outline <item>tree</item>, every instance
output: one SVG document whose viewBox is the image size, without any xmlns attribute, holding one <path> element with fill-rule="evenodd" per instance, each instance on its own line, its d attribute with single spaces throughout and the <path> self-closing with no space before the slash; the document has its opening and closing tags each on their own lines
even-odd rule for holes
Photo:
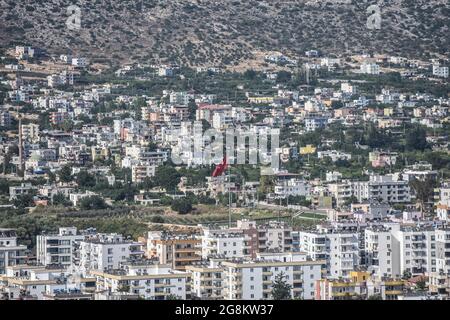
<svg viewBox="0 0 450 320">
<path fill-rule="evenodd" d="M 80 204 L 80 208 L 86 210 L 105 209 L 108 207 L 103 198 L 99 196 L 95 195 L 91 196 L 89 196 L 82 199 L 81 198 Z"/>
<path fill-rule="evenodd" d="M 425 291 L 427 286 L 426 285 L 426 281 L 425 277 L 421 277 L 419 281 L 416 282 L 416 287 L 418 291 Z"/>
<path fill-rule="evenodd" d="M 34 203 L 34 199 L 33 195 L 29 194 L 23 194 L 16 196 L 16 197 L 13 201 L 13 205 L 17 208 L 22 209 L 27 207 L 31 207 Z"/>
<path fill-rule="evenodd" d="M 345 206 L 349 206 L 354 203 L 357 203 L 358 201 L 358 200 L 353 194 L 351 197 L 346 200 L 345 200 L 344 204 Z"/>
<path fill-rule="evenodd" d="M 155 175 L 153 181 L 156 185 L 164 188 L 167 192 L 175 190 L 180 181 L 181 176 L 176 169 L 170 166 L 166 165 L 162 166 L 159 166 L 156 170 Z"/>
<path fill-rule="evenodd" d="M 403 274 L 403 277 L 401 278 L 406 279 L 410 279 L 412 277 L 412 273 L 409 271 L 405 270 Z"/>
<path fill-rule="evenodd" d="M 1 179 L 0 182 L 0 194 L 8 194 L 9 192 L 9 188 L 10 184 L 9 184 L 8 180 L 4 179 Z"/>
<path fill-rule="evenodd" d="M 150 220 L 152 221 L 150 222 L 157 223 L 163 223 L 165 222 L 164 218 L 160 215 L 155 215 L 157 216 L 153 216 Z"/>
<path fill-rule="evenodd" d="M 423 212 L 424 204 L 430 200 L 430 199 L 433 195 L 435 184 L 435 180 L 428 177 L 423 181 L 419 180 L 420 179 L 415 179 L 413 180 L 409 183 L 413 190 L 415 191 L 416 197 L 420 205 L 421 212 Z"/>
<path fill-rule="evenodd" d="M 277 73 L 277 81 L 281 83 L 285 83 L 290 81 L 292 76 L 292 74 L 291 73 L 287 71 L 282 70 Z"/>
<path fill-rule="evenodd" d="M 366 136 L 366 140 L 367 144 L 368 145 L 372 148 L 381 148 L 390 144 L 391 140 L 389 136 L 385 134 L 380 130 L 379 130 L 372 124 L 371 124 L 368 129 Z"/>
<path fill-rule="evenodd" d="M 405 146 L 407 150 L 415 150 L 424 151 L 428 146 L 428 144 L 426 140 L 426 130 L 423 128 L 419 126 L 415 126 L 415 127 L 411 129 L 407 132 L 406 137 Z"/>
<path fill-rule="evenodd" d="M 291 292 L 292 286 L 286 282 L 285 278 L 285 274 L 282 272 L 275 276 L 275 279 L 272 284 L 273 290 L 272 289 L 272 294 L 273 300 L 287 300 L 291 299 Z"/>
<path fill-rule="evenodd" d="M 265 175 L 261 175 L 260 180 L 259 192 L 263 193 L 267 193 L 266 194 L 274 191 L 275 182 L 275 178 L 273 176 Z"/>
<path fill-rule="evenodd" d="M 126 284 L 122 284 L 118 287 L 117 291 L 122 293 L 126 293 L 130 291 L 130 286 Z"/>
<path fill-rule="evenodd" d="M 96 182 L 95 177 L 87 172 L 86 170 L 82 170 L 77 174 L 76 179 L 78 186 L 83 187 L 91 187 L 95 186 Z"/>
<path fill-rule="evenodd" d="M 196 101 L 190 100 L 188 104 L 189 116 L 189 120 L 195 120 L 196 118 L 196 114 L 197 106 L 195 102 Z"/>
<path fill-rule="evenodd" d="M 177 199 L 172 202 L 171 209 L 178 212 L 180 214 L 186 214 L 193 210 L 192 204 L 190 200 L 186 198 L 180 198 L 182 199 Z"/>
<path fill-rule="evenodd" d="M 71 201 L 68 200 L 63 193 L 58 192 L 52 199 L 53 205 L 71 206 L 73 206 L 72 205 Z"/>
<path fill-rule="evenodd" d="M 73 181 L 72 170 L 70 166 L 68 165 L 64 165 L 58 173 L 59 180 L 62 182 L 69 182 Z"/>
<path fill-rule="evenodd" d="M 257 75 L 256 71 L 252 69 L 249 69 L 245 71 L 243 75 L 245 79 L 249 80 L 253 80 L 255 79 Z"/>
</svg>

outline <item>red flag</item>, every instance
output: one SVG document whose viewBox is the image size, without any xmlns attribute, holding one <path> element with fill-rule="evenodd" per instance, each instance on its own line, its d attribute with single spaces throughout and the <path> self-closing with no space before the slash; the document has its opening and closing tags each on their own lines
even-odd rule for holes
<svg viewBox="0 0 450 320">
<path fill-rule="evenodd" d="M 216 177 L 222 175 L 227 168 L 227 161 L 225 156 L 223 160 L 220 164 L 217 165 L 212 174 L 212 177 Z"/>
</svg>

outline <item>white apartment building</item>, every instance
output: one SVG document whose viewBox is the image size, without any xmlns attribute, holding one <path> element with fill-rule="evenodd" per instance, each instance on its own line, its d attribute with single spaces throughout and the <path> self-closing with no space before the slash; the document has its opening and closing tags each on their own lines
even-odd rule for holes
<svg viewBox="0 0 450 320">
<path fill-rule="evenodd" d="M 294 178 L 289 179 L 285 179 L 277 181 L 274 189 L 274 193 L 278 196 L 310 196 L 310 186 L 308 182 L 302 179 Z"/>
<path fill-rule="evenodd" d="M 37 236 L 36 251 L 36 257 L 38 263 L 45 266 L 52 265 L 60 265 L 63 267 L 67 267 L 73 264 L 75 256 L 75 242 L 79 242 L 85 239 L 85 236 L 77 234 L 77 227 L 66 227 L 64 228 L 59 228 L 58 234 L 46 234 Z"/>
<path fill-rule="evenodd" d="M 441 220 L 445 221 L 449 221 L 450 219 L 450 184 L 447 182 L 441 184 L 440 188 L 436 189 L 435 190 L 435 199 L 438 201 L 436 205 L 436 211 L 437 217 Z"/>
<path fill-rule="evenodd" d="M 7 111 L 0 111 L 0 126 L 5 127 L 9 127 L 12 123 L 12 119 L 11 114 Z"/>
<path fill-rule="evenodd" d="M 40 138 L 40 131 L 39 126 L 40 125 L 31 123 L 29 124 L 23 124 L 21 125 L 22 133 L 22 139 L 30 142 L 35 143 L 39 142 Z"/>
<path fill-rule="evenodd" d="M 190 280 L 191 296 L 196 297 L 202 299 L 223 299 L 223 275 L 224 277 L 223 267 L 219 266 L 215 261 L 210 261 L 210 264 L 197 264 L 191 265 L 186 267 L 186 271 L 191 273 Z"/>
<path fill-rule="evenodd" d="M 318 155 L 318 159 L 322 159 L 327 157 L 331 158 L 332 162 L 336 162 L 339 160 L 351 160 L 351 155 L 350 153 L 346 153 L 335 150 L 331 150 L 327 151 L 320 151 L 316 154 Z"/>
<path fill-rule="evenodd" d="M 357 88 L 356 86 L 350 83 L 346 82 L 342 83 L 341 84 L 341 91 L 344 93 L 351 95 L 356 94 Z"/>
<path fill-rule="evenodd" d="M 6 276 L 2 277 L 0 284 L 0 288 L 6 289 L 10 292 L 14 292 L 12 299 L 17 300 L 28 299 L 49 300 L 53 300 L 57 297 L 65 297 L 62 299 L 81 299 L 90 300 L 95 289 L 95 278 L 89 277 L 84 278 L 75 273 L 69 271 L 65 268 L 59 267 L 53 267 L 33 266 L 21 265 L 6 268 Z"/>
<path fill-rule="evenodd" d="M 399 265 L 400 270 L 394 270 L 395 274 L 402 274 L 409 271 L 413 276 L 436 272 L 437 267 L 436 258 L 436 237 L 434 228 L 405 226 L 392 231 L 393 240 L 392 244 L 393 256 L 400 258 Z"/>
<path fill-rule="evenodd" d="M 102 271 L 107 270 L 118 269 L 123 263 L 141 258 L 144 254 L 141 243 L 136 242 L 124 239 L 122 235 L 116 234 L 97 234 L 80 242 L 79 250 L 80 252 L 80 270 L 84 271 L 89 270 L 98 270 Z"/>
<path fill-rule="evenodd" d="M 449 77 L 449 67 L 442 66 L 438 65 L 433 65 L 433 75 L 438 77 L 447 78 Z"/>
<path fill-rule="evenodd" d="M 225 258 L 242 258 L 249 255 L 249 245 L 250 237 L 241 232 L 237 232 L 233 230 L 225 229 L 214 229 L 204 228 L 201 238 L 201 254 L 203 259 L 207 259 L 211 257 L 218 256 Z"/>
<path fill-rule="evenodd" d="M 338 207 L 342 206 L 349 199 L 353 196 L 360 202 L 372 200 L 389 203 L 407 203 L 411 202 L 411 192 L 410 187 L 407 181 L 400 180 L 398 175 L 386 175 L 382 176 L 378 175 L 371 175 L 369 181 L 358 181 L 354 182 L 350 181 L 346 181 L 341 183 L 330 184 L 329 189 L 335 198 Z"/>
<path fill-rule="evenodd" d="M 315 261 L 320 260 L 326 261 L 327 274 L 329 278 L 333 278 L 348 277 L 350 271 L 353 271 L 359 264 L 359 236 L 357 232 L 333 230 L 320 230 L 311 232 L 307 231 L 299 231 L 299 250 L 306 253 L 308 257 Z"/>
<path fill-rule="evenodd" d="M 92 271 L 91 274 L 97 279 L 97 290 L 112 293 L 120 292 L 124 294 L 138 295 L 140 297 L 147 300 L 165 300 L 170 296 L 185 300 L 190 297 L 190 273 L 180 271 L 172 270 L 169 265 L 164 265 L 148 263 L 126 264 L 123 269 L 104 271 Z"/>
<path fill-rule="evenodd" d="M 435 231 L 436 249 L 436 272 L 445 274 L 446 275 L 450 275 L 450 229 L 445 228 L 443 229 L 439 229 Z"/>
<path fill-rule="evenodd" d="M 0 275 L 5 274 L 7 266 L 13 266 L 17 265 L 24 264 L 27 256 L 26 253 L 27 247 L 24 245 L 18 245 L 16 231 L 12 229 L 0 229 Z"/>
<path fill-rule="evenodd" d="M 351 271 L 355 270 L 356 267 L 359 266 L 359 237 L 358 233 L 341 231 L 336 233 L 327 234 L 329 249 L 329 257 L 328 261 L 329 273 L 329 277 L 332 278 L 348 277 Z"/>
<path fill-rule="evenodd" d="M 268 253 L 266 254 L 259 254 L 255 260 L 251 261 L 238 260 L 221 262 L 224 268 L 223 293 L 225 300 L 234 300 L 238 299 L 255 300 L 266 300 L 271 299 L 272 286 L 276 276 L 283 273 L 285 281 L 292 286 L 291 293 L 292 298 L 309 299 L 314 299 L 315 289 L 315 281 L 322 279 L 322 266 L 326 261 L 309 261 L 304 253 Z"/>
<path fill-rule="evenodd" d="M 365 230 L 365 239 L 364 243 L 365 257 L 365 262 L 368 267 L 368 271 L 378 278 L 386 277 L 393 278 L 401 277 L 399 264 L 400 262 L 399 256 L 394 255 L 392 243 L 393 243 L 393 237 L 389 228 L 374 226 Z"/>
<path fill-rule="evenodd" d="M 135 183 L 139 183 L 143 182 L 146 178 L 153 177 L 155 174 L 156 170 L 156 166 L 152 165 L 132 165 L 131 170 L 132 168 L 132 182 Z"/>
<path fill-rule="evenodd" d="M 379 200 L 380 202 L 395 203 L 407 203 L 411 201 L 410 187 L 407 181 L 400 180 L 397 175 L 371 175 L 369 182 L 357 182 L 353 183 L 353 194 L 358 200 L 360 202 L 364 200 Z"/>
<path fill-rule="evenodd" d="M 32 194 L 36 192 L 37 191 L 37 187 L 35 187 L 30 183 L 23 183 L 19 186 L 10 186 L 9 189 L 9 200 L 12 201 L 18 197 L 16 196 L 27 194 Z"/>
<path fill-rule="evenodd" d="M 364 62 L 360 67 L 360 69 L 361 73 L 373 75 L 379 75 L 380 73 L 380 67 L 376 63 L 372 63 Z"/>
<path fill-rule="evenodd" d="M 72 58 L 71 65 L 78 68 L 85 68 L 88 64 L 88 60 L 86 58 L 82 57 L 78 57 L 76 58 Z"/>
<path fill-rule="evenodd" d="M 293 250 L 292 243 L 292 227 L 282 222 L 270 221 L 270 222 L 263 224 L 257 226 L 257 238 L 258 242 L 257 246 L 260 253 L 269 252 L 290 252 Z"/>
</svg>

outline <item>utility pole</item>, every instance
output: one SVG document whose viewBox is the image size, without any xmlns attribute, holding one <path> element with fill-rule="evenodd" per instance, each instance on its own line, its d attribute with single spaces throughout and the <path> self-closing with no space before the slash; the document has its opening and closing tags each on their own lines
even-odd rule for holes
<svg viewBox="0 0 450 320">
<path fill-rule="evenodd" d="M 18 171 L 18 175 L 19 173 L 24 181 L 24 174 L 23 155 L 23 150 L 22 131 L 22 125 L 21 116 L 19 112 L 19 111 L 17 112 L 19 121 L 18 126 L 19 126 L 18 130 L 19 134 L 18 141 L 19 139 L 18 145 L 19 143 L 19 167 L 20 173 Z"/>
</svg>

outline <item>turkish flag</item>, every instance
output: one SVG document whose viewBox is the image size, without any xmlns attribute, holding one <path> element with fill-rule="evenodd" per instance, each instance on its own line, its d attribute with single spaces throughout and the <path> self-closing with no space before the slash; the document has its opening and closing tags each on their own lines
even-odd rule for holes
<svg viewBox="0 0 450 320">
<path fill-rule="evenodd" d="M 217 165 L 212 174 L 212 177 L 216 177 L 222 175 L 227 168 L 227 161 L 225 156 L 223 160 L 220 164 Z"/>
</svg>

